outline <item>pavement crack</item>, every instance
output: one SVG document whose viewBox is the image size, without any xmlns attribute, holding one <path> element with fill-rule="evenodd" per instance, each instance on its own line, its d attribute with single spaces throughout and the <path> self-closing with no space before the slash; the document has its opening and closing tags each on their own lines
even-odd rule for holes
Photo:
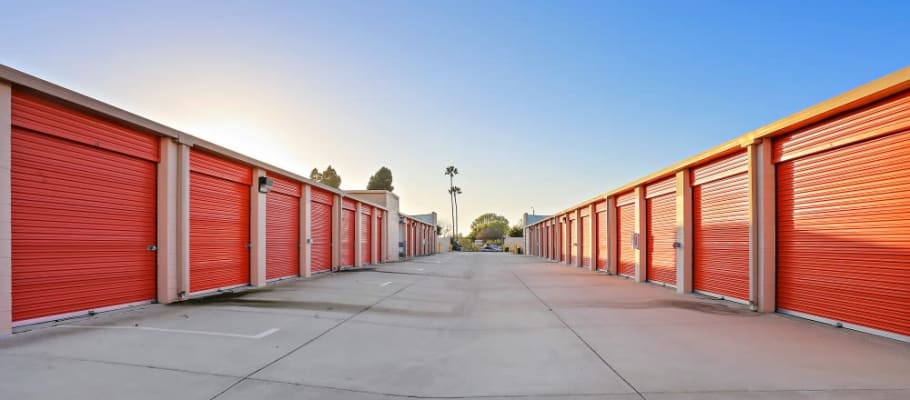
<svg viewBox="0 0 910 400">
<path fill-rule="evenodd" d="M 422 280 L 416 280 L 392 293 L 381 298 L 368 306 L 340 321 L 319 334 L 277 358 L 267 363 L 259 368 L 244 376 L 226 388 L 209 399 L 215 400 L 241 383 L 249 379 L 254 375 L 284 359 L 317 340 L 360 315 L 365 313 L 387 299 L 392 297 L 404 291 Z"/>
<path fill-rule="evenodd" d="M 25 357 L 52 360 L 63 360 L 108 365 L 128 367 L 152 369 L 157 370 L 200 375 L 230 378 L 240 378 L 241 376 L 229 374 L 208 372 L 178 368 L 159 366 L 153 365 L 132 363 L 117 361 L 90 359 L 79 357 L 41 355 L 21 354 L 14 353 L 10 356 L 19 357 Z"/>
<path fill-rule="evenodd" d="M 494 399 L 513 398 L 518 399 L 529 398 L 538 399 L 542 398 L 587 397 L 599 398 L 605 396 L 611 396 L 620 395 L 623 393 L 559 393 L 537 394 L 499 394 L 477 395 L 451 396 L 427 395 L 420 395 L 393 393 L 348 388 L 325 385 L 318 385 L 259 378 L 251 378 L 248 380 L 259 382 L 277 384 L 283 384 L 309 388 L 322 389 L 381 396 L 399 398 L 426 399 Z"/>
<path fill-rule="evenodd" d="M 645 396 L 635 387 L 621 374 L 587 341 L 572 327 L 561 317 L 557 311 L 545 301 L 520 277 L 512 270 L 512 275 L 546 308 L 590 350 L 594 354 L 600 359 L 603 364 L 607 367 L 643 400 L 646 400 Z"/>
</svg>

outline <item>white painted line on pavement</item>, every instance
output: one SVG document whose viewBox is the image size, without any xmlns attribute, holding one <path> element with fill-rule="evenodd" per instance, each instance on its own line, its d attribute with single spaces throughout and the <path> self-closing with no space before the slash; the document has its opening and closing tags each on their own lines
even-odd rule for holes
<svg viewBox="0 0 910 400">
<path fill-rule="evenodd" d="M 379 285 L 382 287 L 385 287 L 392 283 L 391 281 L 388 281 Z"/>
<path fill-rule="evenodd" d="M 214 336 L 231 337 L 256 340 L 261 339 L 279 331 L 279 328 L 272 328 L 255 335 L 249 335 L 230 333 L 206 331 L 171 329 L 137 326 L 99 326 L 77 325 L 60 325 L 56 327 L 69 328 L 98 329 L 130 329 L 152 331 L 158 332 L 177 333 L 192 334 Z"/>
</svg>

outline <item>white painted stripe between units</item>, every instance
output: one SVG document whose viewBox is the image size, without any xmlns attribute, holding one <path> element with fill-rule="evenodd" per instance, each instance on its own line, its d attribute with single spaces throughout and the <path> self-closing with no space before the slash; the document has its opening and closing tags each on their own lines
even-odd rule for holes
<svg viewBox="0 0 910 400">
<path fill-rule="evenodd" d="M 141 326 L 137 327 L 131 326 L 99 326 L 77 325 L 60 325 L 56 327 L 69 328 L 98 329 L 127 329 L 151 331 L 160 332 L 173 333 L 194 334 L 199 335 L 216 336 L 240 338 L 247 339 L 261 339 L 279 331 L 279 328 L 272 328 L 255 335 L 248 335 L 222 332 L 202 331 L 173 329 L 146 327 Z"/>
</svg>

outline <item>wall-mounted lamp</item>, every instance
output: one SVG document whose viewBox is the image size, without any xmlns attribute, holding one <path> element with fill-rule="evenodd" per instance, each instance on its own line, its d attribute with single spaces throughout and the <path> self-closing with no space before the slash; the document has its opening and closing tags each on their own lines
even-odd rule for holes
<svg viewBox="0 0 910 400">
<path fill-rule="evenodd" d="M 269 193 L 272 188 L 274 183 L 273 179 L 266 176 L 260 176 L 258 179 L 258 193 Z"/>
</svg>

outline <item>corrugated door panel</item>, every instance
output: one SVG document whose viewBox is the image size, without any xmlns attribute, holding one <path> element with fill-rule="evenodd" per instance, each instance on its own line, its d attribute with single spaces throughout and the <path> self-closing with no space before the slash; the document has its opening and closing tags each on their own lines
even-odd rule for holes
<svg viewBox="0 0 910 400">
<path fill-rule="evenodd" d="M 356 207 L 357 203 L 351 199 L 345 198 L 342 202 L 342 206 L 344 209 L 351 210 L 356 210 Z"/>
<path fill-rule="evenodd" d="M 267 228 L 266 239 L 266 271 L 267 279 L 273 279 L 292 276 L 299 276 L 299 248 L 300 244 L 299 229 L 300 212 L 299 199 L 302 193 L 301 184 L 294 180 L 277 174 L 267 173 L 274 181 L 272 189 L 267 195 L 266 224 Z"/>
<path fill-rule="evenodd" d="M 302 185 L 298 181 L 276 174 L 269 172 L 268 176 L 273 179 L 273 186 L 270 193 L 274 193 L 275 192 L 285 194 L 299 198 L 302 196 Z"/>
<path fill-rule="evenodd" d="M 139 130 L 86 113 L 62 106 L 43 98 L 17 90 L 13 92 L 11 113 L 13 125 L 26 129 L 84 144 L 93 147 L 109 150 L 117 153 L 157 162 L 160 156 L 158 136 L 145 133 Z"/>
<path fill-rule="evenodd" d="M 568 225 L 569 234 L 570 240 L 570 263 L 574 265 L 577 261 L 578 254 L 579 248 L 579 242 L 577 232 L 577 220 L 569 220 Z"/>
<path fill-rule="evenodd" d="M 371 216 L 372 212 L 372 208 L 365 205 L 363 207 L 363 212 L 361 215 L 361 252 L 364 264 L 373 264 L 371 248 L 372 240 L 371 238 L 372 230 L 371 224 L 372 220 Z"/>
<path fill-rule="evenodd" d="M 315 187 L 311 187 L 311 192 L 310 196 L 311 202 L 316 202 L 324 204 L 331 206 L 334 204 L 334 194 L 328 191 L 323 190 Z"/>
<path fill-rule="evenodd" d="M 377 263 L 384 262 L 386 253 L 385 247 L 383 244 L 383 234 L 384 230 L 383 225 L 383 211 L 377 210 L 378 213 L 377 218 L 377 243 L 378 249 L 377 254 L 378 258 Z"/>
<path fill-rule="evenodd" d="M 566 232 L 565 223 L 561 222 L 558 224 L 559 234 L 559 238 L 558 242 L 559 246 L 559 261 L 566 261 L 566 257 L 565 252 L 566 248 L 565 244 L 566 238 Z"/>
<path fill-rule="evenodd" d="M 248 186 L 252 184 L 252 169 L 248 166 L 201 151 L 193 149 L 190 156 L 190 167 L 191 171 L 200 173 Z"/>
<path fill-rule="evenodd" d="M 299 253 L 300 249 L 299 230 L 300 213 L 299 208 L 300 201 L 297 197 L 274 190 L 278 186 L 277 179 L 272 191 L 267 194 L 266 217 L 266 271 L 267 279 L 273 279 L 299 275 Z"/>
<path fill-rule="evenodd" d="M 155 299 L 156 294 L 156 254 L 146 248 L 156 242 L 156 163 L 142 159 L 13 127 L 11 145 L 12 311 L 12 321 L 21 321 Z"/>
<path fill-rule="evenodd" d="M 647 200 L 648 233 L 647 238 L 648 245 L 647 260 L 647 280 L 672 285 L 676 285 L 676 251 L 674 244 L 676 237 L 676 201 L 675 194 L 671 193 L 651 198 Z"/>
<path fill-rule="evenodd" d="M 597 269 L 606 269 L 608 261 L 608 243 L 609 238 L 608 237 L 607 212 L 605 211 L 597 213 L 598 250 L 597 259 Z"/>
<path fill-rule="evenodd" d="M 587 267 L 591 267 L 592 245 L 593 239 L 591 236 L 591 216 L 586 216 L 582 218 L 582 227 L 583 231 L 582 240 L 582 256 L 583 266 Z"/>
<path fill-rule="evenodd" d="M 780 163 L 777 168 L 777 305 L 779 309 L 791 310 L 910 336 L 910 209 L 910 131 Z"/>
<path fill-rule="evenodd" d="M 342 243 L 341 266 L 346 267 L 353 266 L 355 261 L 355 228 L 356 218 L 354 210 L 347 209 L 343 209 L 341 222 L 342 230 Z"/>
<path fill-rule="evenodd" d="M 748 172 L 748 153 L 743 151 L 717 160 L 705 165 L 699 166 L 692 169 L 691 176 L 692 185 L 695 186 L 708 182 L 724 178 L 730 176 Z"/>
<path fill-rule="evenodd" d="M 799 130 L 793 133 L 775 140 L 773 147 L 773 160 L 777 162 L 789 159 L 808 152 L 821 151 L 836 141 L 851 140 L 881 129 L 888 133 L 900 131 L 910 128 L 910 90 L 898 94 L 846 114 L 833 117 L 827 120 Z"/>
<path fill-rule="evenodd" d="M 652 198 L 663 195 L 671 193 L 675 193 L 676 185 L 676 181 L 675 176 L 647 185 L 645 192 L 646 192 L 646 198 Z"/>
<path fill-rule="evenodd" d="M 317 190 L 311 190 L 311 243 L 310 247 L 311 253 L 311 272 L 315 273 L 331 270 L 332 264 L 332 221 L 333 209 L 331 202 L 327 203 L 319 201 L 332 198 L 330 197 L 317 196 Z M 321 194 L 327 194 L 326 191 Z"/>
<path fill-rule="evenodd" d="M 217 288 L 247 284 L 250 279 L 249 261 L 250 225 L 250 186 L 198 172 L 192 171 L 190 177 L 190 291 L 195 292 Z"/>
<path fill-rule="evenodd" d="M 621 195 L 616 196 L 616 206 L 622 206 L 632 204 L 636 201 L 636 195 L 634 191 L 628 192 Z"/>
<path fill-rule="evenodd" d="M 695 290 L 704 291 L 744 300 L 749 300 L 749 208 L 748 173 L 742 173 L 702 184 L 693 188 L 693 218 L 694 242 L 693 285 Z"/>
<path fill-rule="evenodd" d="M 635 276 L 635 249 L 633 245 L 633 239 L 635 228 L 635 215 L 634 204 L 629 204 L 617 208 L 616 212 L 618 225 L 617 230 L 620 234 L 616 239 L 617 241 L 618 273 L 624 275 Z"/>
<path fill-rule="evenodd" d="M 407 242 L 408 250 L 408 254 L 412 257 L 416 255 L 416 245 L 413 222 L 408 225 L 408 244 Z"/>
</svg>

